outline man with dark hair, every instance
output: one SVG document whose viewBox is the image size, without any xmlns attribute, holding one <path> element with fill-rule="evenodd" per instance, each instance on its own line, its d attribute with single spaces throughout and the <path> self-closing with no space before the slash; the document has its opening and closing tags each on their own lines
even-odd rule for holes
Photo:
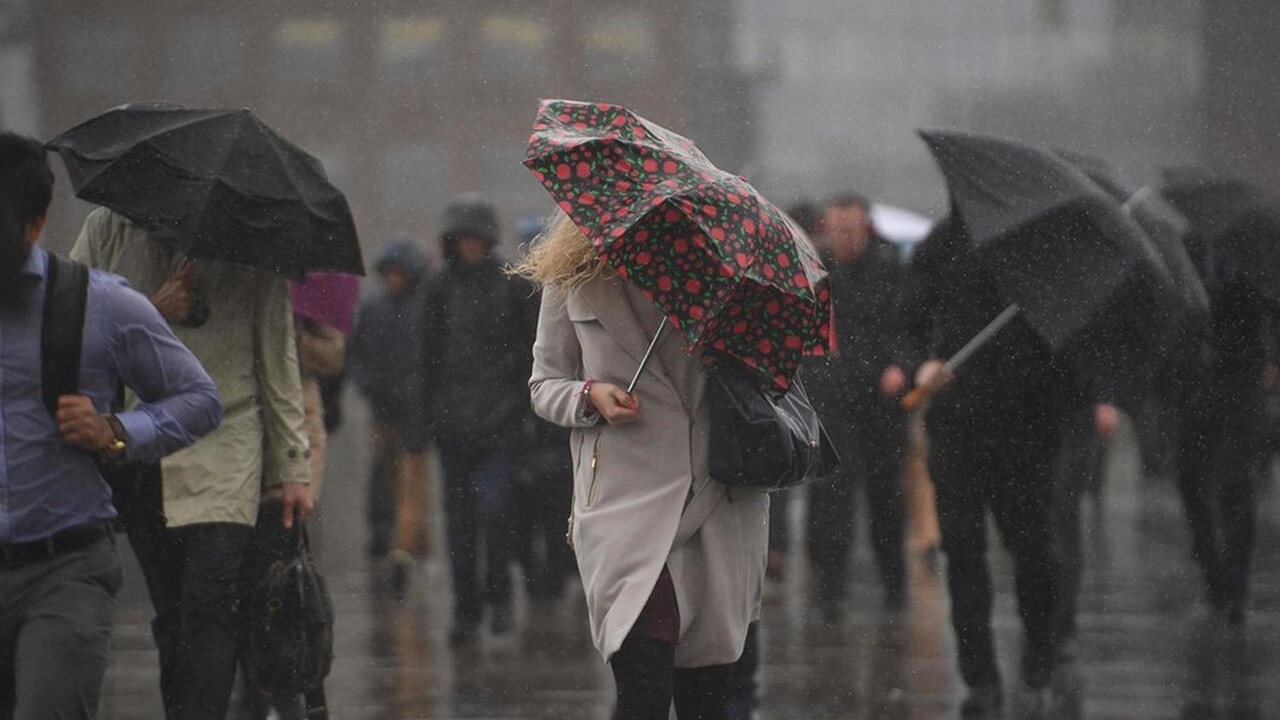
<svg viewBox="0 0 1280 720">
<path fill-rule="evenodd" d="M 875 234 L 865 198 L 847 192 L 833 198 L 825 210 L 823 248 L 831 279 L 836 335 L 832 355 L 812 361 L 806 368 L 811 395 L 844 461 L 827 482 L 811 486 L 807 535 L 810 560 L 815 568 L 819 601 L 826 614 L 837 617 L 847 589 L 847 570 L 854 537 L 854 485 L 862 485 L 868 497 L 872 544 L 884 590 L 884 603 L 887 609 L 900 609 L 905 602 L 904 503 L 900 478 L 905 456 L 907 433 L 906 416 L 896 400 L 906 384 L 905 366 L 909 347 L 897 315 L 907 279 L 895 248 Z"/>
<path fill-rule="evenodd" d="M 509 565 L 513 557 L 513 450 L 521 437 L 528 400 L 526 387 L 538 307 L 527 284 L 506 274 L 493 251 L 499 237 L 495 208 L 479 195 L 465 194 L 453 199 L 446 207 L 442 240 L 446 266 L 427 289 L 424 318 L 424 382 L 429 432 L 437 445 L 444 476 L 444 495 L 449 553 L 455 597 L 452 643 L 464 643 L 475 637 L 486 602 L 491 608 L 490 629 L 499 635 L 511 629 L 511 579 Z M 486 550 L 483 562 L 479 556 L 481 546 Z"/>
<path fill-rule="evenodd" d="M 111 490 L 98 470 L 98 463 L 153 460 L 187 445 L 217 426 L 222 414 L 216 387 L 195 358 L 175 337 L 147 299 L 128 288 L 120 278 L 71 263 L 37 248 L 52 195 L 53 175 L 44 150 L 35 140 L 0 132 L 0 447 L 0 601 L 0 718 L 94 718 L 106 666 L 115 597 L 122 583 L 121 563 L 108 522 L 115 514 Z M 141 403 L 125 413 L 108 415 L 119 382 L 139 395 Z M 61 309 L 56 324 L 45 320 Z"/>
</svg>

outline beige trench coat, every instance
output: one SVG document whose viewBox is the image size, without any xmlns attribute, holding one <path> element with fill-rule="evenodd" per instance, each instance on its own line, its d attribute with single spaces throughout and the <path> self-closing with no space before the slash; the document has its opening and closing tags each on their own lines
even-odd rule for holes
<svg viewBox="0 0 1280 720">
<path fill-rule="evenodd" d="M 693 667 L 731 663 L 741 656 L 749 623 L 758 618 L 767 551 L 768 495 L 760 491 L 730 489 L 708 477 L 707 412 L 702 396 L 704 384 L 700 361 L 686 354 L 682 336 L 670 328 L 636 387 L 642 403 L 639 422 L 614 428 L 585 416 L 581 392 L 586 377 L 626 387 L 655 330 L 632 310 L 638 292 L 617 277 L 599 278 L 566 295 L 552 288 L 543 293 L 530 387 L 534 410 L 544 419 L 570 428 L 574 475 L 572 538 L 585 591 L 595 645 L 606 660 L 619 648 L 640 614 L 665 564 L 674 581 L 681 622 L 676 666 Z"/>
</svg>

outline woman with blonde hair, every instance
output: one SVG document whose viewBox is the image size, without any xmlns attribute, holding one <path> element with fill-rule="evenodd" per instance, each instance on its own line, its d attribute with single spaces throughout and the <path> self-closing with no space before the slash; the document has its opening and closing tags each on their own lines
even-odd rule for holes
<svg viewBox="0 0 1280 720">
<path fill-rule="evenodd" d="M 742 653 L 749 623 L 758 618 L 768 539 L 768 496 L 760 490 L 726 487 L 710 477 L 708 469 L 708 412 L 701 350 L 690 352 L 680 332 L 662 335 L 630 394 L 625 388 L 665 316 L 642 291 L 605 263 L 573 222 L 562 213 L 532 248 L 517 272 L 544 287 L 530 386 L 534 411 L 549 421 L 570 428 L 575 483 L 569 532 L 586 593 L 595 645 L 610 664 L 617 684 L 616 719 L 666 719 L 673 697 L 679 720 L 727 718 L 729 667 Z"/>
</svg>

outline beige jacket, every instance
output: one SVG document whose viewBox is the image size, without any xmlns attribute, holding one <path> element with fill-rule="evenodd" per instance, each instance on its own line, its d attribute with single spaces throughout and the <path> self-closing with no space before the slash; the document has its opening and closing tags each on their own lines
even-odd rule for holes
<svg viewBox="0 0 1280 720">
<path fill-rule="evenodd" d="M 533 408 L 544 419 L 570 428 L 574 478 L 572 538 L 586 595 L 595 646 L 607 660 L 621 646 L 648 598 L 665 563 L 674 580 L 681 621 L 676 666 L 696 667 L 734 662 L 742 652 L 748 624 L 758 617 L 767 550 L 769 497 L 761 491 L 731 490 L 708 477 L 706 386 L 699 357 L 688 355 L 681 335 L 670 327 L 636 387 L 642 404 L 639 422 L 614 428 L 584 416 L 581 394 L 584 379 L 593 378 L 626 387 L 661 317 L 633 286 L 615 277 L 595 279 L 567 296 L 553 289 L 544 292 L 530 383 Z"/>
<path fill-rule="evenodd" d="M 170 528 L 209 521 L 254 525 L 263 484 L 309 483 L 309 445 L 304 426 L 303 400 L 288 283 L 276 275 L 215 262 L 197 261 L 192 278 L 212 311 L 207 322 L 199 328 L 173 327 L 174 333 L 196 356 L 216 383 L 225 409 L 222 426 L 195 444 L 162 460 L 164 510 Z M 70 255 L 74 260 L 121 275 L 143 294 L 153 294 L 178 268 L 181 261 L 165 242 L 154 240 L 123 217 L 103 207 L 89 215 Z"/>
</svg>

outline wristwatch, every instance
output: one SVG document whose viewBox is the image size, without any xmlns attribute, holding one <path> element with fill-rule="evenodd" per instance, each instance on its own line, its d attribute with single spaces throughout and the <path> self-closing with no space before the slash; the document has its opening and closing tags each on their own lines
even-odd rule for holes
<svg viewBox="0 0 1280 720">
<path fill-rule="evenodd" d="M 106 457 L 111 458 L 121 457 L 127 449 L 129 445 L 128 436 L 122 424 L 115 415 L 106 415 L 105 419 L 111 429 L 113 437 L 112 441 L 105 447 L 101 451 Z"/>
</svg>

